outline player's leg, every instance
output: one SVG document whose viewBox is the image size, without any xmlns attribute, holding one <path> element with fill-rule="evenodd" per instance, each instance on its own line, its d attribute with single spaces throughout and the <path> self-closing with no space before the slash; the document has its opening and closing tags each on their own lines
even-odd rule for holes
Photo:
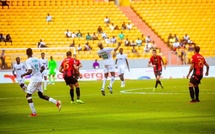
<svg viewBox="0 0 215 134">
<path fill-rule="evenodd" d="M 59 111 L 61 110 L 61 101 L 59 101 L 53 98 L 43 94 L 42 86 L 42 82 L 38 82 L 37 88 L 38 90 L 38 96 L 42 99 L 46 100 L 53 103 L 57 106 Z"/>
<path fill-rule="evenodd" d="M 105 87 L 108 76 L 108 72 L 105 71 L 104 75 L 103 82 L 101 90 L 102 95 L 105 96 Z"/>
<path fill-rule="evenodd" d="M 125 67 L 124 66 L 120 68 L 120 73 L 118 73 L 122 76 L 120 78 L 121 80 L 121 87 L 125 87 L 124 72 L 125 74 Z"/>
<path fill-rule="evenodd" d="M 37 83 L 30 82 L 28 85 L 26 93 L 26 98 L 28 103 L 31 110 L 30 118 L 32 116 L 37 116 L 35 106 L 34 108 L 34 104 L 32 98 L 32 94 L 35 92 Z"/>
<path fill-rule="evenodd" d="M 115 66 L 114 65 L 110 65 L 109 64 L 108 69 L 111 75 L 110 83 L 108 87 L 110 91 L 111 95 L 113 93 L 112 88 L 113 84 L 115 80 Z"/>
<path fill-rule="evenodd" d="M 52 76 L 50 72 L 49 74 L 49 78 L 48 76 L 49 81 L 48 84 L 51 84 L 52 80 Z"/>
<path fill-rule="evenodd" d="M 44 90 L 47 90 L 47 75 L 44 75 Z"/>
<path fill-rule="evenodd" d="M 194 85 L 195 91 L 195 100 L 196 102 L 200 102 L 199 97 L 199 86 L 198 86 L 200 83 L 203 76 L 197 76 L 197 80 L 198 78 L 196 85 Z"/>
<path fill-rule="evenodd" d="M 74 100 L 74 88 L 73 84 L 69 84 L 70 88 L 70 94 L 71 100 L 71 104 L 75 103 Z"/>
<path fill-rule="evenodd" d="M 191 99 L 191 102 L 195 102 L 195 95 L 194 88 L 197 83 L 197 81 L 193 75 L 192 75 L 190 79 L 189 86 L 189 91 Z"/>
<path fill-rule="evenodd" d="M 160 78 L 161 80 L 161 76 L 162 72 L 160 70 L 157 75 L 157 83 L 162 87 L 160 88 L 164 88 L 162 84 Z"/>
<path fill-rule="evenodd" d="M 80 87 L 78 81 L 76 79 L 77 83 L 76 81 L 75 84 L 74 84 L 76 88 L 77 102 L 77 103 L 81 104 L 85 103 L 80 99 Z M 74 81 L 75 81 L 75 80 L 74 79 Z"/>
</svg>

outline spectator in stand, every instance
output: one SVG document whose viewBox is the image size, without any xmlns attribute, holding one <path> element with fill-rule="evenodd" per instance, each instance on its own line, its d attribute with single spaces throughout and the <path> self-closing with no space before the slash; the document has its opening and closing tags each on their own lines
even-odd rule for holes
<svg viewBox="0 0 215 134">
<path fill-rule="evenodd" d="M 92 36 L 91 35 L 92 39 L 93 40 L 98 40 L 98 37 L 95 32 L 94 32 Z"/>
<path fill-rule="evenodd" d="M 180 46 L 185 46 L 186 45 L 186 41 L 182 39 L 180 41 Z"/>
<path fill-rule="evenodd" d="M 46 47 L 45 42 L 41 41 L 43 40 L 41 38 L 39 43 L 38 41 L 38 48 L 46 48 L 47 46 Z"/>
<path fill-rule="evenodd" d="M 75 47 L 75 41 L 73 39 L 73 41 L 69 47 Z"/>
<path fill-rule="evenodd" d="M 174 51 L 178 50 L 176 49 L 180 47 L 180 43 L 177 41 L 175 41 L 172 45 Z"/>
<path fill-rule="evenodd" d="M 97 30 L 98 32 L 98 34 L 102 34 L 103 30 L 100 25 Z"/>
<path fill-rule="evenodd" d="M 49 25 L 49 22 L 53 21 L 52 20 L 52 16 L 50 16 L 49 12 L 46 17 L 46 21 L 47 21 Z"/>
<path fill-rule="evenodd" d="M 119 36 L 120 40 L 123 40 L 125 35 L 124 35 L 122 31 L 118 36 Z"/>
<path fill-rule="evenodd" d="M 116 27 L 115 26 L 114 30 L 120 30 L 117 24 Z"/>
<path fill-rule="evenodd" d="M 174 42 L 175 44 L 175 38 L 173 37 L 169 39 L 169 43 L 170 47 Z"/>
<path fill-rule="evenodd" d="M 102 32 L 102 35 L 101 35 L 103 39 L 106 39 L 107 38 L 107 34 L 104 32 Z"/>
<path fill-rule="evenodd" d="M 109 27 L 111 31 L 112 29 L 112 31 L 115 30 L 115 27 L 113 22 Z"/>
<path fill-rule="evenodd" d="M 149 45 L 147 43 L 144 48 L 144 52 L 147 53 L 150 51 Z"/>
<path fill-rule="evenodd" d="M 168 37 L 168 45 L 172 45 L 170 43 L 170 39 L 174 38 L 173 37 L 171 33 L 170 33 Z"/>
<path fill-rule="evenodd" d="M 88 41 L 85 45 L 84 51 L 91 51 L 92 49 L 93 48 L 89 45 Z"/>
<path fill-rule="evenodd" d="M 132 25 L 129 21 L 128 24 L 126 26 L 128 30 L 131 30 L 132 29 Z"/>
<path fill-rule="evenodd" d="M 5 50 L 2 50 L 1 57 L 0 55 L 1 61 L 1 69 L 5 69 L 6 68 L 5 57 Z"/>
<path fill-rule="evenodd" d="M 190 38 L 189 35 L 185 34 L 183 38 L 186 42 L 187 43 Z"/>
<path fill-rule="evenodd" d="M 93 68 L 96 69 L 100 68 L 100 66 L 98 62 L 97 63 L 97 59 L 95 59 L 95 62 L 93 64 Z"/>
<path fill-rule="evenodd" d="M 127 37 L 124 43 L 126 47 L 127 46 L 130 46 L 131 44 L 129 40 L 128 39 Z"/>
<path fill-rule="evenodd" d="M 122 25 L 122 30 L 126 30 L 126 25 L 124 21 Z"/>
<path fill-rule="evenodd" d="M 142 46 L 142 40 L 140 40 L 139 37 L 136 41 L 136 45 L 138 46 Z"/>
<path fill-rule="evenodd" d="M 181 61 L 182 65 L 185 64 L 186 64 L 186 53 L 185 48 L 186 47 L 183 46 L 179 47 L 180 56 L 179 54 Z"/>
<path fill-rule="evenodd" d="M 81 45 L 79 44 L 77 48 L 77 51 L 81 51 L 82 49 Z"/>
<path fill-rule="evenodd" d="M 2 33 L 0 33 L 0 42 L 5 42 L 5 39 Z"/>
<path fill-rule="evenodd" d="M 174 37 L 176 41 L 180 41 L 179 40 L 176 34 L 174 34 Z"/>
<path fill-rule="evenodd" d="M 117 42 L 117 41 L 116 39 L 114 35 L 111 39 L 111 43 L 113 44 Z"/>
<path fill-rule="evenodd" d="M 157 46 L 154 41 L 152 41 L 151 48 L 152 49 L 157 49 Z"/>
<path fill-rule="evenodd" d="M 131 46 L 136 46 L 136 44 L 134 40 L 133 39 L 130 45 Z"/>
<path fill-rule="evenodd" d="M 193 42 L 192 44 L 188 44 L 189 46 L 188 45 L 188 50 L 189 52 L 193 52 L 194 50 L 195 44 Z"/>
<path fill-rule="evenodd" d="M 12 44 L 12 39 L 10 35 L 11 34 L 7 34 L 5 40 L 5 44 L 6 46 L 6 42 L 11 42 L 11 46 Z"/>
<path fill-rule="evenodd" d="M 110 17 L 109 19 L 107 15 L 104 20 L 104 21 L 107 25 L 107 27 L 110 22 Z"/>
<path fill-rule="evenodd" d="M 79 29 L 78 32 L 76 34 L 77 37 L 80 38 L 82 37 L 82 34 Z"/>
<path fill-rule="evenodd" d="M 148 35 L 145 40 L 145 43 L 151 43 L 151 39 L 150 35 Z"/>
<path fill-rule="evenodd" d="M 108 36 L 105 40 L 106 44 L 111 44 L 111 41 Z"/>
<path fill-rule="evenodd" d="M 72 38 L 77 38 L 77 36 L 74 31 L 71 35 Z"/>
<path fill-rule="evenodd" d="M 2 4 L 2 9 L 4 9 L 4 6 L 7 6 L 9 10 L 9 3 L 8 5 L 7 0 L 2 0 L 0 1 Z"/>
<path fill-rule="evenodd" d="M 135 46 L 131 46 L 133 47 L 131 51 L 132 53 L 139 57 L 140 56 L 137 50 L 136 48 L 135 50 Z"/>
<path fill-rule="evenodd" d="M 87 33 L 86 38 L 86 40 L 92 40 L 92 38 L 89 33 Z"/>
<path fill-rule="evenodd" d="M 66 32 L 65 33 L 65 34 L 67 38 L 71 38 L 71 33 L 68 28 Z"/>
<path fill-rule="evenodd" d="M 142 43 L 143 41 L 144 43 L 146 38 L 144 34 L 142 34 L 140 38 L 142 41 Z"/>
</svg>

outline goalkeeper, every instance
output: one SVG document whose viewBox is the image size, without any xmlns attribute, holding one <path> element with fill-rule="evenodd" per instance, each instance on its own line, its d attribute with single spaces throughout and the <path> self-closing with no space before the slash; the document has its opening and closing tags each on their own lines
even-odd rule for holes
<svg viewBox="0 0 215 134">
<path fill-rule="evenodd" d="M 56 71 L 57 67 L 57 62 L 52 58 L 54 57 L 50 56 L 50 59 L 48 63 L 49 75 L 49 84 L 52 84 L 50 83 L 54 84 L 55 80 Z"/>
</svg>

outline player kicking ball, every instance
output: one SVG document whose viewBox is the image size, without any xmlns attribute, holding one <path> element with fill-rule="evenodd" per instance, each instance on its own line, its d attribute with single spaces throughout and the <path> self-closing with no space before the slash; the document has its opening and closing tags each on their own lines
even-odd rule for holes
<svg viewBox="0 0 215 134">
<path fill-rule="evenodd" d="M 20 77 L 22 76 L 21 75 L 25 73 L 26 73 L 26 68 L 24 64 L 22 63 L 20 63 L 20 57 L 18 57 L 16 58 L 16 62 L 13 66 L 13 68 L 12 72 L 14 76 L 15 78 L 16 76 L 17 82 L 25 93 L 25 90 L 26 92 L 27 86 L 25 83 L 25 79 Z"/>
<path fill-rule="evenodd" d="M 164 88 L 160 80 L 162 72 L 162 63 L 164 66 L 164 70 L 166 67 L 166 65 L 165 65 L 163 60 L 161 56 L 157 55 L 157 51 L 155 50 L 152 51 L 153 57 L 152 55 L 148 63 L 149 68 L 150 67 L 153 67 L 156 80 L 155 87 L 153 90 L 154 92 L 157 88 L 158 84 L 160 85 L 162 89 Z"/>
</svg>

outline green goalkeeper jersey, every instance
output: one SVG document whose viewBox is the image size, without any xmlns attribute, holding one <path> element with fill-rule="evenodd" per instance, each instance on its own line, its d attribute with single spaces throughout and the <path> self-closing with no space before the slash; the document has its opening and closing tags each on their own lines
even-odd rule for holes
<svg viewBox="0 0 215 134">
<path fill-rule="evenodd" d="M 55 70 L 57 67 L 57 62 L 54 60 L 49 60 L 48 67 L 50 70 Z"/>
</svg>

